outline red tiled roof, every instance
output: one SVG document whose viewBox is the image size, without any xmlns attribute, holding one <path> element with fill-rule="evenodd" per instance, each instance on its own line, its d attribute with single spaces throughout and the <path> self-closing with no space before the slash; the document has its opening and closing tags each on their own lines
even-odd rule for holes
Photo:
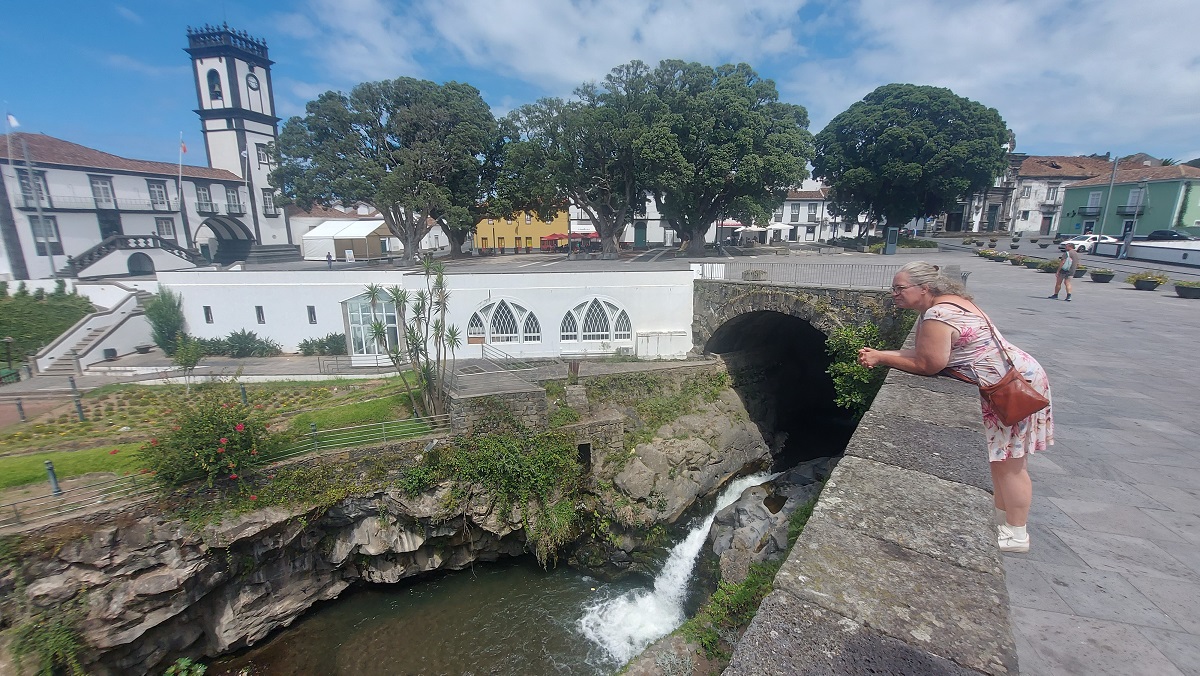
<svg viewBox="0 0 1200 676">
<path fill-rule="evenodd" d="M 827 199 L 828 188 L 821 188 L 817 190 L 789 190 L 787 199 L 794 200 L 822 200 Z"/>
<path fill-rule="evenodd" d="M 1165 181 L 1183 179 L 1200 179 L 1200 169 L 1186 165 L 1171 165 L 1173 166 L 1145 167 L 1134 169 L 1123 169 L 1116 172 L 1115 183 L 1124 184 L 1153 181 Z M 1070 184 L 1071 188 L 1083 186 L 1107 185 L 1112 178 L 1111 175 L 1104 175 Z"/>
<path fill-rule="evenodd" d="M 179 165 L 161 162 L 129 159 L 117 156 L 46 135 L 15 132 L 11 134 L 13 162 L 19 164 L 24 162 L 21 140 L 28 144 L 30 161 L 39 165 L 55 165 L 112 170 L 170 176 L 176 176 L 180 170 Z M 182 173 L 184 177 L 236 181 L 242 181 L 241 177 L 227 170 L 187 165 L 182 165 Z M 0 134 L 0 158 L 7 158 L 9 142 Z"/>
<path fill-rule="evenodd" d="M 1022 162 L 1018 176 L 1022 178 L 1029 177 L 1039 177 L 1069 179 L 1073 178 L 1084 179 L 1102 175 L 1110 175 L 1112 170 L 1112 162 L 1105 159 L 1081 156 L 1029 156 Z M 1140 163 L 1122 160 L 1118 167 L 1122 169 L 1131 169 L 1141 166 Z"/>
</svg>

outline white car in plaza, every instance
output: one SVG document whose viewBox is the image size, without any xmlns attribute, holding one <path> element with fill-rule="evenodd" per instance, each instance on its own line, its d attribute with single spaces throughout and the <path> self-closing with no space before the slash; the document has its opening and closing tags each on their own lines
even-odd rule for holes
<svg viewBox="0 0 1200 676">
<path fill-rule="evenodd" d="M 1068 245 L 1072 246 L 1078 250 L 1080 245 L 1084 247 L 1083 251 L 1087 253 L 1093 253 L 1097 243 L 1111 243 L 1115 244 L 1121 242 L 1117 238 L 1106 235 L 1089 234 L 1087 235 L 1079 235 L 1063 241 L 1059 246 L 1059 250 L 1065 250 Z"/>
</svg>

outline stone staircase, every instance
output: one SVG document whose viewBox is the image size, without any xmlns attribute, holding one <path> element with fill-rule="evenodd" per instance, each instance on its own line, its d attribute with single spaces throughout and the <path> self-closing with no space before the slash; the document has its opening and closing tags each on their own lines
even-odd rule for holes
<svg viewBox="0 0 1200 676">
<path fill-rule="evenodd" d="M 139 310 L 144 310 L 147 302 L 154 297 L 155 294 L 139 289 L 134 290 L 137 300 L 137 305 Z"/>
<path fill-rule="evenodd" d="M 49 368 L 42 371 L 41 375 L 60 376 L 72 376 L 77 374 L 75 361 L 71 356 L 77 354 L 81 354 L 94 342 L 105 335 L 108 330 L 108 326 L 91 329 L 66 355 L 56 360 Z"/>
</svg>

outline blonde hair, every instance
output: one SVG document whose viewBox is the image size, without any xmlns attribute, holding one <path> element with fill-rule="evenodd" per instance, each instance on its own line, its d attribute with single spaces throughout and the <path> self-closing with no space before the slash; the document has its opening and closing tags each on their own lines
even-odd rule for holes
<svg viewBox="0 0 1200 676">
<path fill-rule="evenodd" d="M 929 290 L 934 296 L 947 295 L 956 295 L 969 300 L 973 300 L 973 296 L 967 292 L 963 281 L 943 274 L 938 266 L 922 261 L 914 261 L 902 266 L 899 271 L 907 275 L 912 284 L 917 285 Z"/>
</svg>

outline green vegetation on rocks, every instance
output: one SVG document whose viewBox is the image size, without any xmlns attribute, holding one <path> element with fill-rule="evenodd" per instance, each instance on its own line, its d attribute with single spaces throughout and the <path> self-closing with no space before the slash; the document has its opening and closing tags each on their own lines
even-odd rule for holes
<svg viewBox="0 0 1200 676">
<path fill-rule="evenodd" d="M 596 403 L 603 402 L 631 408 L 636 415 L 637 425 L 626 426 L 626 449 L 633 449 L 638 444 L 650 441 L 661 426 L 696 410 L 698 401 L 714 402 L 729 385 L 729 376 L 723 372 L 697 374 L 684 377 L 678 384 L 653 372 L 639 372 L 602 376 L 589 379 L 584 383 L 589 401 Z"/>
</svg>

